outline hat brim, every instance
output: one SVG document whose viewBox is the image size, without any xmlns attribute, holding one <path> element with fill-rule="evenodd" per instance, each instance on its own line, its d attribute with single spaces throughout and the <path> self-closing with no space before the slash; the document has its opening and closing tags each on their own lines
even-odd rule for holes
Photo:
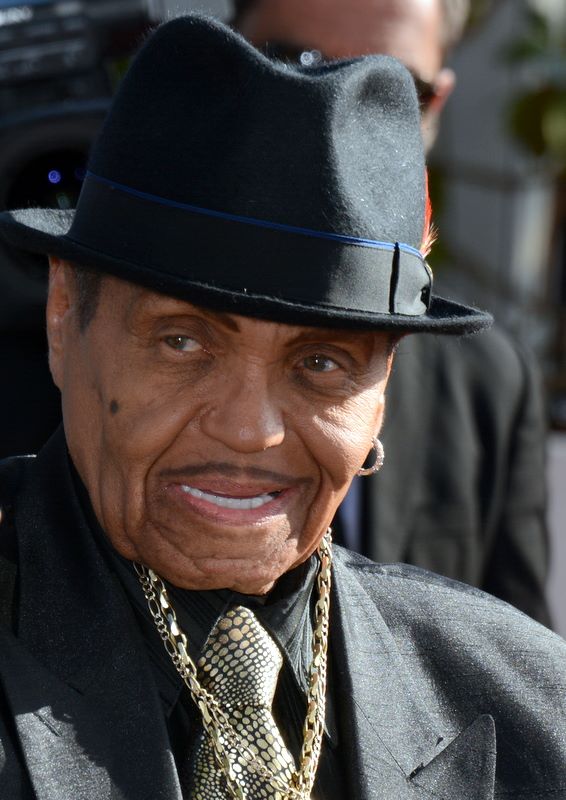
<svg viewBox="0 0 566 800">
<path fill-rule="evenodd" d="M 0 238 L 11 248 L 40 256 L 53 255 L 167 295 L 174 296 L 192 303 L 217 310 L 297 325 L 335 327 L 366 330 L 371 329 L 460 335 L 474 333 L 489 327 L 493 321 L 491 314 L 433 295 L 427 312 L 419 316 L 376 313 L 334 306 L 308 304 L 278 297 L 259 295 L 245 290 L 237 291 L 220 286 L 186 279 L 118 258 L 75 241 L 69 234 L 74 216 L 74 210 L 31 208 L 0 213 Z"/>
</svg>

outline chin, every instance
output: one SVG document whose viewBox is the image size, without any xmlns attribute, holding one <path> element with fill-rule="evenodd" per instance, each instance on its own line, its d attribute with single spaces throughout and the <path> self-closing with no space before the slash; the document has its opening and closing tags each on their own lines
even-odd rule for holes
<svg viewBox="0 0 566 800">
<path fill-rule="evenodd" d="M 271 590 L 280 576 L 276 578 L 272 579 L 266 583 L 260 582 L 261 583 L 238 584 L 228 587 L 232 590 L 244 595 L 255 596 L 260 596 L 267 595 Z"/>
<path fill-rule="evenodd" d="M 196 578 L 173 575 L 166 580 L 178 588 L 196 591 L 217 590 L 225 589 L 238 592 L 242 594 L 258 596 L 268 594 L 271 590 L 281 575 L 270 576 L 246 577 L 235 576 L 234 571 L 226 575 L 219 574 L 203 575 Z"/>
<path fill-rule="evenodd" d="M 233 559 L 212 558 L 178 559 L 173 562 L 152 558 L 145 559 L 144 563 L 173 585 L 179 588 L 191 590 L 204 590 L 229 589 L 243 594 L 260 595 L 268 593 L 281 575 L 293 567 L 287 564 L 276 565 L 272 563 L 268 565 L 251 562 L 241 558 Z"/>
<path fill-rule="evenodd" d="M 192 590 L 230 589 L 245 594 L 261 595 L 268 593 L 280 577 L 307 559 L 316 547 L 317 542 L 303 535 L 297 537 L 292 534 L 293 523 L 285 518 L 276 523 L 236 528 L 207 524 L 179 526 L 177 519 L 174 525 L 167 525 L 165 520 L 157 519 L 135 538 L 136 550 L 135 560 L 142 562 L 171 584 L 180 588 Z M 193 535 L 187 538 L 187 528 L 191 528 Z"/>
</svg>

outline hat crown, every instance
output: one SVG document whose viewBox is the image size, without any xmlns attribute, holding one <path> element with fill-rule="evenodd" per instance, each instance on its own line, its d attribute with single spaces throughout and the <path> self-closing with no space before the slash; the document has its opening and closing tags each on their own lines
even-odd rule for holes
<svg viewBox="0 0 566 800">
<path fill-rule="evenodd" d="M 99 176 L 162 198 L 233 214 L 329 232 L 420 246 L 423 228 L 425 172 L 415 90 L 409 73 L 392 58 L 375 56 L 308 70 L 270 62 L 233 32 L 207 18 L 191 15 L 164 24 L 153 34 L 138 55 L 125 78 L 92 155 L 90 169 Z"/>
<path fill-rule="evenodd" d="M 298 68 L 270 62 L 230 29 L 207 18 L 191 15 L 164 24 L 148 38 L 124 79 L 95 146 L 76 210 L 27 209 L 0 214 L 0 239 L 39 254 L 50 253 L 195 304 L 291 324 L 405 330 L 470 331 L 490 323 L 487 315 L 432 297 L 432 275 L 420 251 L 425 212 L 425 173 L 418 104 L 412 76 L 396 61 L 386 57 L 368 57 L 315 68 Z"/>
</svg>

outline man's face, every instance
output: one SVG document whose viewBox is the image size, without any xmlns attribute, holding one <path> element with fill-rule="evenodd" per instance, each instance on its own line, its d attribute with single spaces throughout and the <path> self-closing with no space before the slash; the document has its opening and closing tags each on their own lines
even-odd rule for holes
<svg viewBox="0 0 566 800">
<path fill-rule="evenodd" d="M 275 53 L 281 45 L 281 51 L 318 51 L 326 59 L 338 59 L 371 54 L 387 54 L 395 57 L 406 65 L 418 82 L 425 82 L 435 91 L 423 98 L 423 130 L 428 144 L 432 144 L 437 116 L 454 83 L 452 71 L 442 69 L 443 58 L 441 9 L 439 0 L 257 0 L 239 22 L 239 28 L 243 35 L 261 50 L 267 43 L 274 46 Z"/>
<path fill-rule="evenodd" d="M 51 369 L 62 394 L 65 430 L 71 456 L 87 488 L 98 519 L 117 550 L 127 558 L 143 562 L 176 585 L 192 589 L 233 588 L 252 595 L 267 592 L 281 574 L 306 559 L 316 548 L 351 480 L 363 462 L 381 422 L 384 390 L 391 360 L 389 335 L 381 333 L 358 333 L 286 325 L 209 311 L 109 277 L 104 279 L 98 310 L 86 329 L 81 332 L 77 315 L 75 276 L 70 266 L 52 259 L 48 315 Z"/>
</svg>

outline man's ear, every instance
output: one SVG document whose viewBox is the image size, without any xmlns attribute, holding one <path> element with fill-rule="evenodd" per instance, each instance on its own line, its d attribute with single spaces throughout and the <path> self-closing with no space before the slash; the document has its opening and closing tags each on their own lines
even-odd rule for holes
<svg viewBox="0 0 566 800">
<path fill-rule="evenodd" d="M 435 94 L 423 109 L 421 116 L 421 125 L 425 150 L 428 153 L 433 146 L 437 137 L 441 113 L 445 105 L 455 86 L 456 78 L 454 71 L 449 68 L 443 68 L 437 75 L 435 81 Z"/>
<path fill-rule="evenodd" d="M 438 73 L 434 82 L 435 93 L 429 104 L 429 108 L 432 113 L 440 114 L 447 100 L 452 93 L 456 83 L 456 76 L 454 71 L 450 68 L 444 67 Z"/>
<path fill-rule="evenodd" d="M 59 389 L 63 390 L 64 374 L 64 359 L 66 332 L 70 323 L 70 316 L 72 308 L 72 283 L 73 279 L 71 266 L 66 262 L 56 257 L 49 256 L 49 279 L 46 315 L 48 345 L 49 355 L 49 364 L 53 380 Z"/>
</svg>

